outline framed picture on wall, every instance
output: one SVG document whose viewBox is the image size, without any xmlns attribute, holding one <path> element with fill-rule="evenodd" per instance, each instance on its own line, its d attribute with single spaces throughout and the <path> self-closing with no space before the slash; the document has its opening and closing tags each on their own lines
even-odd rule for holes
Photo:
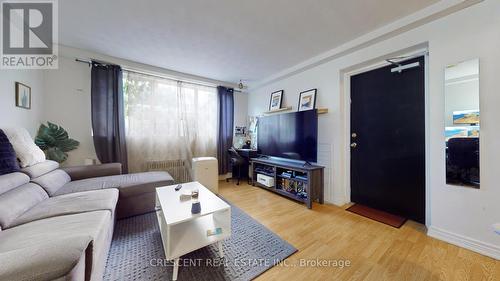
<svg viewBox="0 0 500 281">
<path fill-rule="evenodd" d="M 312 110 L 315 108 L 316 98 L 317 89 L 312 89 L 307 91 L 301 92 L 299 98 L 298 111 L 303 111 Z"/>
<path fill-rule="evenodd" d="M 280 91 L 273 92 L 271 95 L 269 109 L 269 111 L 277 110 L 281 108 L 282 104 L 282 101 L 284 90 L 280 90 Z"/>
<path fill-rule="evenodd" d="M 19 107 L 27 109 L 31 109 L 31 88 L 28 86 L 19 82 L 15 82 L 15 90 L 16 106 Z"/>
</svg>

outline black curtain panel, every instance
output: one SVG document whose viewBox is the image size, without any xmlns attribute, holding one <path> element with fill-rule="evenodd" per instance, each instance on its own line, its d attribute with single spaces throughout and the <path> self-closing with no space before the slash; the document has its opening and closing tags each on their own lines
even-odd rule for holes
<svg viewBox="0 0 500 281">
<path fill-rule="evenodd" d="M 96 153 L 101 163 L 107 163 L 118 162 L 122 164 L 123 173 L 128 173 L 127 150 L 125 140 L 124 104 L 122 74 L 122 70 L 120 66 L 114 65 L 105 65 L 93 62 L 91 74 L 91 100 L 92 122 L 93 137 Z"/>
<path fill-rule="evenodd" d="M 234 90 L 226 87 L 219 86 L 217 87 L 218 95 L 218 132 L 217 155 L 218 162 L 219 168 L 219 174 L 227 174 L 230 170 L 230 163 L 228 155 L 228 149 L 232 147 L 233 143 L 233 135 L 234 113 L 234 103 L 233 94 Z"/>
</svg>

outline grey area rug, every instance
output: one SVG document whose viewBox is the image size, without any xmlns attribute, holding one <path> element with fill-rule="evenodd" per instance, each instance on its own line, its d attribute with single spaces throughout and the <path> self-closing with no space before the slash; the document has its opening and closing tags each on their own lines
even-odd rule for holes
<svg viewBox="0 0 500 281">
<path fill-rule="evenodd" d="M 251 280 L 261 274 L 297 251 L 298 250 L 236 207 L 231 204 L 232 226 L 232 236 L 223 242 L 224 259 L 219 258 L 216 244 L 208 246 L 181 257 L 181 261 L 177 280 Z M 165 259 L 160 233 L 155 212 L 117 221 L 110 251 L 103 280 L 171 280 L 172 276 L 173 264 Z"/>
</svg>

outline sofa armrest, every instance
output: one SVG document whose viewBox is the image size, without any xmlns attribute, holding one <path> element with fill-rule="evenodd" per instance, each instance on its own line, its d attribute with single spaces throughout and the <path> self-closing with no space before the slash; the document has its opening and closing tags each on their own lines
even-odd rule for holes
<svg viewBox="0 0 500 281">
<path fill-rule="evenodd" d="M 118 175 L 122 174 L 122 167 L 121 163 L 109 163 L 107 164 L 93 165 L 66 167 L 61 169 L 70 175 L 72 181 L 90 178 L 107 176 Z"/>
<path fill-rule="evenodd" d="M 86 260 L 87 250 L 90 247 L 92 239 L 91 237 L 80 236 L 76 237 L 64 238 L 59 241 L 52 241 L 39 245 L 17 249 L 5 252 L 0 252 L 0 280 L 20 281 L 29 280 L 38 280 L 42 281 L 59 280 L 89 280 L 89 273 L 85 270 L 92 270 L 90 262 Z"/>
</svg>

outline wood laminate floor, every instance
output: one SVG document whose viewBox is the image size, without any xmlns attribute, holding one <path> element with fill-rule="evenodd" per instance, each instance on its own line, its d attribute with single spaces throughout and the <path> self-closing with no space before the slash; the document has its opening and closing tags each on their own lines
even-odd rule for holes
<svg viewBox="0 0 500 281">
<path fill-rule="evenodd" d="M 409 220 L 400 230 L 351 213 L 333 205 L 314 204 L 313 209 L 309 210 L 305 206 L 263 189 L 242 183 L 238 186 L 234 183 L 226 183 L 221 180 L 219 190 L 221 195 L 297 248 L 298 252 L 287 259 L 285 264 L 275 266 L 260 276 L 255 280 L 372 280 L 376 281 L 387 280 L 448 280 L 452 281 L 471 280 L 500 280 L 500 261 L 476 253 L 432 238 L 426 235 L 424 226 Z M 317 259 L 327 265 L 323 266 L 317 264 Z M 345 266 L 346 262 L 350 262 L 350 266 Z"/>
</svg>

